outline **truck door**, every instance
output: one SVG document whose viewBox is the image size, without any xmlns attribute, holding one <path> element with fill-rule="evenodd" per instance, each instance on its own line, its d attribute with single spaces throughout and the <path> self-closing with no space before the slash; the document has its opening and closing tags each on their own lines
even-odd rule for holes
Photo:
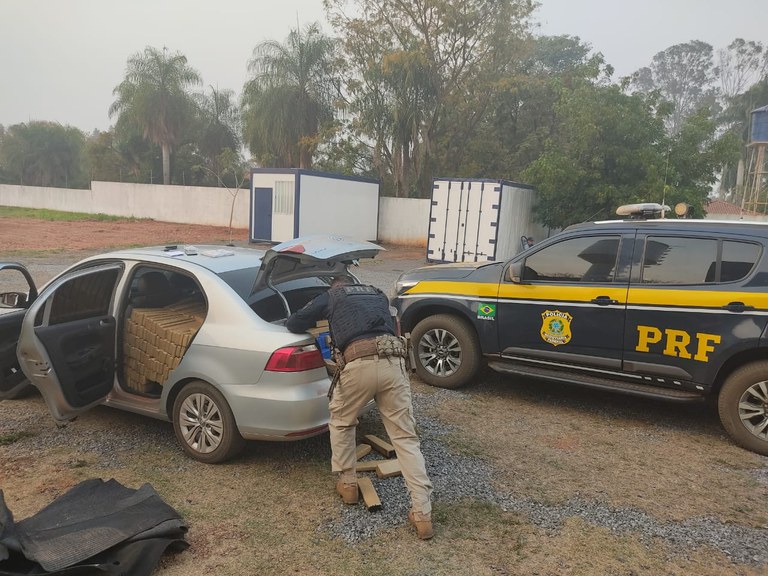
<svg viewBox="0 0 768 576">
<path fill-rule="evenodd" d="M 638 234 L 628 300 L 624 364 L 625 371 L 645 374 L 671 386 L 684 386 L 686 381 L 708 386 L 724 361 L 738 351 L 756 347 L 766 325 L 766 317 L 759 309 L 764 308 L 761 281 L 750 288 L 750 277 L 760 275 L 755 269 L 763 248 L 757 241 L 724 239 L 700 234 L 666 231 Z"/>
<path fill-rule="evenodd" d="M 623 347 L 625 313 L 633 233 L 592 234 L 574 235 L 544 246 L 531 248 L 514 261 L 522 264 L 520 281 L 511 277 L 512 266 L 507 266 L 500 285 L 498 302 L 499 346 L 502 356 L 512 359 L 528 359 L 543 363 L 557 363 L 578 364 L 597 369 L 618 370 L 621 366 Z"/>
</svg>

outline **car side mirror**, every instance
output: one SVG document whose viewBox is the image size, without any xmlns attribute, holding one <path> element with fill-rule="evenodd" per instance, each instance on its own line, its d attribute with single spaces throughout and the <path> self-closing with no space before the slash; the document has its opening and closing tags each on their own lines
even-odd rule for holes
<svg viewBox="0 0 768 576">
<path fill-rule="evenodd" d="M 15 308 L 19 308 L 26 307 L 27 301 L 27 294 L 20 292 L 13 291 L 9 292 L 0 293 L 0 305 L 4 307 Z"/>
<path fill-rule="evenodd" d="M 506 280 L 514 283 L 518 284 L 522 282 L 523 261 L 518 261 L 510 264 L 506 272 Z"/>
</svg>

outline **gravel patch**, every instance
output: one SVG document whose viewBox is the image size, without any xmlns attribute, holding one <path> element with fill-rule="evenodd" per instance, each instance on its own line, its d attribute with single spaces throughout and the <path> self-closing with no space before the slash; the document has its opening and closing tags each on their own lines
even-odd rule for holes
<svg viewBox="0 0 768 576">
<path fill-rule="evenodd" d="M 501 492 L 494 488 L 494 469 L 489 463 L 479 458 L 455 454 L 448 449 L 442 440 L 456 429 L 431 417 L 437 404 L 444 399 L 463 393 L 449 390 L 440 390 L 428 394 L 413 392 L 414 413 L 418 424 L 421 446 L 427 465 L 427 470 L 434 486 L 433 503 L 457 503 L 469 498 L 492 503 L 505 511 L 522 515 L 535 525 L 549 532 L 558 532 L 566 519 L 575 517 L 617 534 L 637 534 L 644 542 L 656 538 L 662 539 L 678 554 L 685 555 L 688 551 L 704 546 L 715 547 L 735 562 L 756 565 L 768 565 L 768 530 L 723 523 L 713 518 L 695 518 L 680 522 L 662 522 L 637 509 L 611 507 L 596 501 L 574 498 L 560 505 L 549 505 Z M 382 502 L 382 510 L 369 513 L 364 505 L 352 506 L 340 505 L 341 513 L 338 521 L 330 522 L 318 528 L 349 544 L 355 544 L 373 537 L 381 530 L 404 525 L 410 504 L 402 477 L 381 479 L 369 474 Z M 364 418 L 379 417 L 375 410 Z M 768 465 L 760 474 L 768 476 Z"/>
</svg>

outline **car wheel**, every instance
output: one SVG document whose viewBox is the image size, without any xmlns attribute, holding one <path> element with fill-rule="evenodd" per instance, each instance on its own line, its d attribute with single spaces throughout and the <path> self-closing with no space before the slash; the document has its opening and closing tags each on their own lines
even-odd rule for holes
<svg viewBox="0 0 768 576">
<path fill-rule="evenodd" d="M 411 342 L 414 354 L 416 372 L 420 379 L 433 386 L 451 389 L 458 388 L 466 384 L 473 378 L 480 364 L 480 347 L 476 334 L 467 322 L 456 316 L 445 314 L 440 314 L 423 319 L 417 324 L 411 334 Z"/>
<path fill-rule="evenodd" d="M 718 411 L 723 426 L 736 443 L 749 450 L 764 455 L 768 455 L 768 361 L 759 361 L 747 365 L 733 372 L 725 382 L 719 394 Z"/>
<path fill-rule="evenodd" d="M 206 463 L 220 463 L 235 456 L 244 446 L 244 440 L 237 429 L 234 417 L 230 408 L 222 394 L 212 386 L 202 381 L 194 381 L 184 386 L 175 400 L 173 410 L 173 423 L 177 438 L 185 452 L 193 458 Z"/>
</svg>

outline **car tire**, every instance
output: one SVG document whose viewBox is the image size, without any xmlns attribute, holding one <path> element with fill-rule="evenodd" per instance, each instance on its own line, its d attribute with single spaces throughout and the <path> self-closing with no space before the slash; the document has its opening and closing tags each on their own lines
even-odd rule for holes
<svg viewBox="0 0 768 576">
<path fill-rule="evenodd" d="M 237 428 L 234 416 L 224 396 L 215 388 L 209 384 L 201 381 L 193 381 L 184 386 L 176 398 L 173 407 L 173 423 L 176 436 L 184 451 L 194 459 L 207 463 L 220 463 L 232 458 L 241 451 L 245 443 Z"/>
<path fill-rule="evenodd" d="M 751 451 L 768 456 L 768 361 L 758 361 L 739 368 L 728 377 L 720 391 L 718 401 L 718 411 L 721 422 L 725 429 L 737 444 Z"/>
<path fill-rule="evenodd" d="M 480 365 L 481 355 L 479 341 L 473 329 L 465 320 L 451 314 L 439 314 L 422 319 L 414 328 L 411 334 L 411 341 L 415 362 L 415 370 L 421 380 L 435 387 L 454 389 L 464 386 L 474 377 Z"/>
</svg>

